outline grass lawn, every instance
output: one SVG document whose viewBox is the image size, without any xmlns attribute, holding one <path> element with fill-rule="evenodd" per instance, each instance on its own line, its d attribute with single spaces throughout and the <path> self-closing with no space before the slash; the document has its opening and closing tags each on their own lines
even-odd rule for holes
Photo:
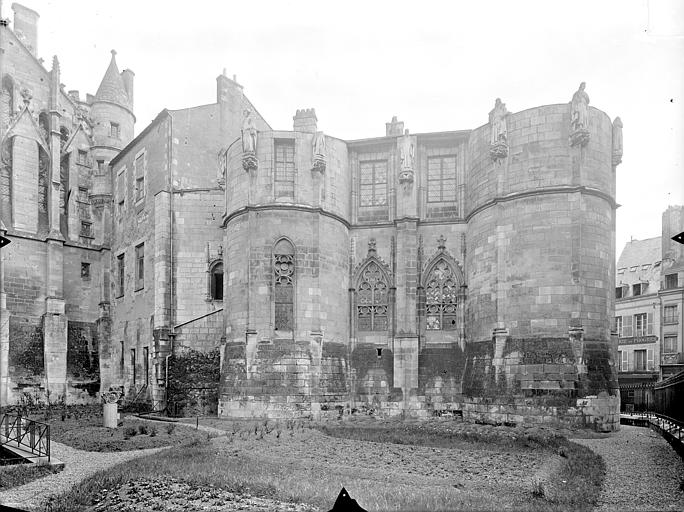
<svg viewBox="0 0 684 512">
<path fill-rule="evenodd" d="M 36 464 L 14 464 L 10 465 L 0 466 L 0 492 L 25 484 L 42 477 L 61 471 L 62 468 L 55 468 L 48 465 Z"/>
<path fill-rule="evenodd" d="M 487 510 L 590 511 L 598 495 L 605 470 L 603 460 L 591 451 L 543 429 L 528 431 L 450 422 L 397 423 L 392 429 L 380 422 L 368 423 L 340 422 L 308 429 L 303 423 L 273 422 L 262 429 L 254 422 L 222 422 L 229 435 L 189 446 L 183 446 L 131 461 L 99 473 L 52 502 L 53 512 L 86 510 L 113 497 L 120 499 L 119 488 L 154 478 L 167 478 L 196 486 L 197 492 L 210 488 L 306 504 L 323 511 L 329 510 L 342 486 L 367 510 Z M 140 507 L 126 510 L 147 510 L 143 502 Z"/>
<path fill-rule="evenodd" d="M 146 449 L 206 440 L 207 434 L 189 426 L 170 423 L 152 422 L 125 418 L 122 425 L 115 429 L 106 428 L 102 426 L 102 415 L 92 414 L 76 418 L 53 418 L 50 422 L 50 428 L 51 440 L 85 451 L 111 452 Z"/>
</svg>

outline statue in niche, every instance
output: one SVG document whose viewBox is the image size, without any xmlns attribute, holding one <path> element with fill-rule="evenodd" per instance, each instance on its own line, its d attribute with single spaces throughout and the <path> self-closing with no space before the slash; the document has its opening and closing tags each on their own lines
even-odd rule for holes
<svg viewBox="0 0 684 512">
<path fill-rule="evenodd" d="M 313 170 L 324 172 L 326 168 L 327 145 L 324 133 L 321 131 L 314 133 L 312 151 L 313 149 Z"/>
<path fill-rule="evenodd" d="M 612 164 L 614 167 L 620 164 L 622 160 L 623 152 L 623 140 L 622 131 L 623 125 L 620 117 L 616 117 L 613 122 L 612 137 Z"/>
<path fill-rule="evenodd" d="M 496 98 L 494 109 L 489 114 L 489 122 L 491 126 L 490 147 L 490 155 L 495 162 L 508 156 L 507 131 L 507 120 L 508 112 L 505 105 L 500 98 Z"/>
<path fill-rule="evenodd" d="M 221 151 L 218 156 L 218 160 L 217 183 L 220 189 L 224 189 L 225 185 L 227 166 L 227 151 Z"/>
<path fill-rule="evenodd" d="M 244 118 L 242 126 L 242 138 L 243 152 L 248 153 L 255 153 L 257 142 L 257 130 L 250 110 L 244 110 Z"/>
<path fill-rule="evenodd" d="M 400 166 L 399 180 L 401 184 L 407 185 L 412 183 L 414 179 L 414 173 L 415 149 L 410 136 L 409 135 L 409 130 L 406 128 L 404 135 L 400 140 L 399 144 L 401 165 Z"/>
<path fill-rule="evenodd" d="M 589 140 L 588 119 L 588 109 L 589 99 L 588 95 L 585 91 L 586 82 L 582 82 L 577 90 L 574 94 L 571 101 L 571 130 L 570 141 L 572 146 L 579 145 L 583 146 L 587 144 Z"/>
</svg>

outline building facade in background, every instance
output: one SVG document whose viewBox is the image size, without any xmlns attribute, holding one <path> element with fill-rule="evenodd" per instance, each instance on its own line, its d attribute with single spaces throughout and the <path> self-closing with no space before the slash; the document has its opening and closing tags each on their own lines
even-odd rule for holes
<svg viewBox="0 0 684 512">
<path fill-rule="evenodd" d="M 158 406 L 180 403 L 214 407 L 221 417 L 323 417 L 358 411 L 370 414 L 426 416 L 450 413 L 493 422 L 584 423 L 605 430 L 618 429 L 617 341 L 611 330 L 614 308 L 615 173 L 622 156 L 621 122 L 590 106 L 584 84 L 561 103 L 513 113 L 497 98 L 486 124 L 470 130 L 412 134 L 395 118 L 386 124 L 383 137 L 345 141 L 320 131 L 314 109 L 296 110 L 292 130 L 274 130 L 245 96 L 242 86 L 223 74 L 218 77 L 216 103 L 178 110 L 164 110 L 133 139 L 133 73 L 117 71 L 114 55 L 97 94 L 81 101 L 78 93 L 61 90 L 57 60 L 49 73 L 35 57 L 37 14 L 16 4 L 14 30 L 2 30 L 3 146 L 12 148 L 3 166 L 3 222 L 12 250 L 3 249 L 3 302 L 0 362 L 1 385 L 9 402 L 25 389 L 48 390 L 85 400 L 92 388 L 121 388 L 129 400 L 147 400 Z"/>
<path fill-rule="evenodd" d="M 653 387 L 656 382 L 684 370 L 682 339 L 684 319 L 682 311 L 684 303 L 684 263 L 680 246 L 670 238 L 684 229 L 683 206 L 671 206 L 663 213 L 662 235 L 651 239 L 630 241 L 623 250 L 617 264 L 615 294 L 616 298 L 615 323 L 614 327 L 618 335 L 618 358 L 619 380 L 623 410 L 652 408 L 654 402 Z"/>
</svg>

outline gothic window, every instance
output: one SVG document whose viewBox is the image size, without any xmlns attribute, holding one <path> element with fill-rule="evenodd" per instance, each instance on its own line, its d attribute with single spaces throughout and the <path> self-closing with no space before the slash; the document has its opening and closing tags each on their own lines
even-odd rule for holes
<svg viewBox="0 0 684 512">
<path fill-rule="evenodd" d="M 458 326 L 458 316 L 457 312 L 458 300 L 458 290 L 459 286 L 451 267 L 444 259 L 440 259 L 432 268 L 428 275 L 426 290 L 426 326 L 428 330 L 455 330 Z"/>
<path fill-rule="evenodd" d="M 11 185 L 12 179 L 12 143 L 13 139 L 10 138 L 5 140 L 0 149 L 0 214 L 7 227 L 11 225 L 11 209 L 12 189 Z"/>
<path fill-rule="evenodd" d="M 280 240 L 274 248 L 274 294 L 275 316 L 275 330 L 290 331 L 294 330 L 294 286 L 295 264 L 295 253 L 294 248 L 291 243 L 286 240 Z"/>
<path fill-rule="evenodd" d="M 275 169 L 274 180 L 275 198 L 281 197 L 294 198 L 294 175 L 295 171 L 294 156 L 294 143 L 287 141 L 275 142 Z"/>
<path fill-rule="evenodd" d="M 210 296 L 212 300 L 223 300 L 223 264 L 219 262 L 213 265 L 210 269 Z"/>
<path fill-rule="evenodd" d="M 372 262 L 362 271 L 357 293 L 357 302 L 358 330 L 363 331 L 386 331 L 388 328 L 388 282 L 383 272 L 376 262 Z"/>
</svg>

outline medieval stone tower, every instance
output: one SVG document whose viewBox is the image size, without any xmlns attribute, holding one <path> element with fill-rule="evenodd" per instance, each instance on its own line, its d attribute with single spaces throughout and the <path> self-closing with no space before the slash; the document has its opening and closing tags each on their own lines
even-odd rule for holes
<svg viewBox="0 0 684 512">
<path fill-rule="evenodd" d="M 386 125 L 386 137 L 346 142 L 318 132 L 314 110 L 297 110 L 293 132 L 257 131 L 246 111 L 241 137 L 225 150 L 226 174 L 225 256 L 226 339 L 218 413 L 228 417 L 338 414 L 353 409 L 385 414 L 431 415 L 451 411 L 501 421 L 554 421 L 596 423 L 603 429 L 617 428 L 618 397 L 610 323 L 613 311 L 615 171 L 621 152 L 621 130 L 604 113 L 590 107 L 583 83 L 571 102 L 510 113 L 498 99 L 487 124 L 473 130 L 411 135 L 396 118 Z"/>
</svg>

